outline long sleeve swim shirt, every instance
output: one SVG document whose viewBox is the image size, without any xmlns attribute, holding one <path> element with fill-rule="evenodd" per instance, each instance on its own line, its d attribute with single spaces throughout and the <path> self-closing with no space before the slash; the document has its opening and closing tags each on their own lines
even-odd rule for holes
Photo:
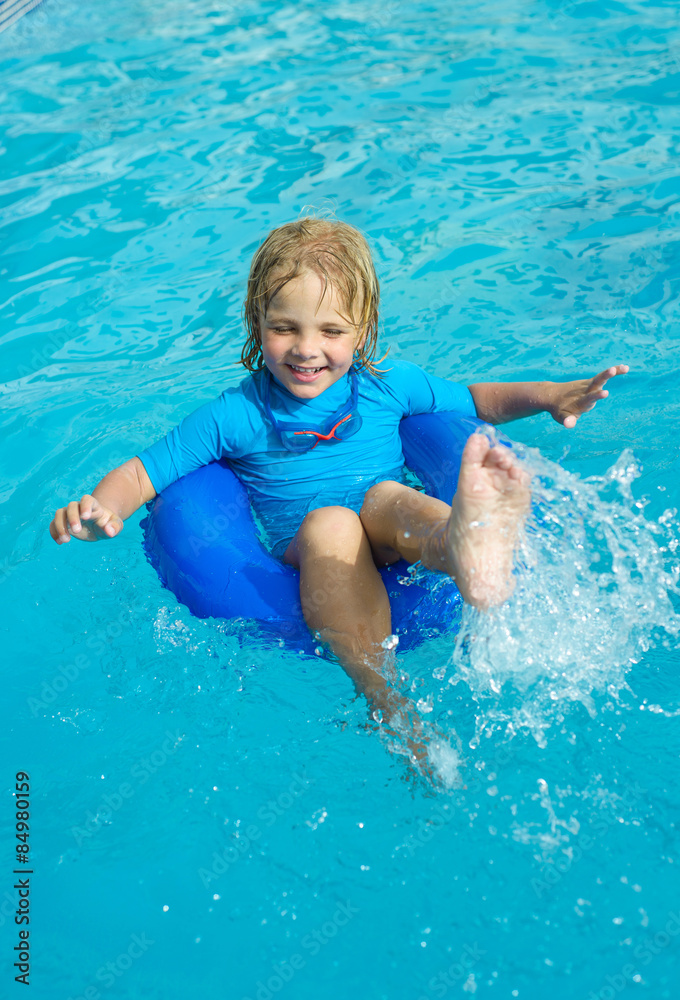
<svg viewBox="0 0 680 1000">
<path fill-rule="evenodd" d="M 429 374 L 411 362 L 393 361 L 385 375 L 379 378 L 366 371 L 345 375 L 314 399 L 298 399 L 265 369 L 246 376 L 241 382 L 187 416 L 160 441 L 138 454 L 157 493 L 184 475 L 215 460 L 225 458 L 246 487 L 252 504 L 266 531 L 273 550 L 280 554 L 282 542 L 293 536 L 306 513 L 321 506 L 342 505 L 358 511 L 368 488 L 385 479 L 403 480 L 404 461 L 399 430 L 400 420 L 409 415 L 446 411 L 476 416 L 474 403 L 468 387 Z M 267 392 L 274 422 L 285 435 L 286 427 L 321 429 L 352 400 L 352 378 L 357 380 L 360 427 L 347 439 L 324 441 L 304 452 L 290 452 L 282 442 L 280 434 L 265 410 Z"/>
</svg>

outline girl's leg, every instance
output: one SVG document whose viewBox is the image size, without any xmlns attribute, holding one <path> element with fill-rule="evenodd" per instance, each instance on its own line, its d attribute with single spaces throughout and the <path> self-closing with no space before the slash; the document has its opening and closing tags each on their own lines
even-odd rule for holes
<svg viewBox="0 0 680 1000">
<path fill-rule="evenodd" d="M 500 446 L 493 447 L 483 434 L 474 434 L 468 441 L 463 453 L 457 490 L 451 506 L 396 482 L 381 482 L 368 491 L 361 513 L 361 518 L 377 562 L 384 565 L 401 557 L 410 562 L 422 561 L 425 566 L 452 575 L 467 603 L 483 608 L 502 603 L 512 591 L 513 557 L 520 529 L 529 505 L 529 477 L 520 469 L 509 450 Z"/>
<path fill-rule="evenodd" d="M 307 515 L 283 557 L 284 561 L 300 569 L 300 595 L 304 617 L 310 630 L 317 632 L 338 658 L 357 685 L 371 701 L 380 704 L 387 686 L 379 671 L 384 654 L 382 643 L 391 632 L 391 616 L 388 596 L 372 555 L 372 550 L 359 516 L 348 508 L 335 506 L 316 509 Z"/>
<path fill-rule="evenodd" d="M 373 557 L 371 546 L 359 516 L 347 507 L 328 507 L 315 510 L 307 515 L 284 555 L 284 561 L 300 569 L 300 590 L 303 613 L 310 630 L 317 632 L 337 657 L 359 691 L 365 695 L 372 709 L 381 711 L 388 734 L 400 733 L 413 756 L 427 770 L 428 743 L 422 723 L 409 700 L 390 687 L 385 676 L 386 654 L 381 644 L 391 633 L 391 617 L 389 599 Z"/>
</svg>

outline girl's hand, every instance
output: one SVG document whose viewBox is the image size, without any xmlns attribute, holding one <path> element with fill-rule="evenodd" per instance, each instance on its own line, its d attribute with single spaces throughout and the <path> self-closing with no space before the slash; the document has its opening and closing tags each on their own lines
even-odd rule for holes
<svg viewBox="0 0 680 1000">
<path fill-rule="evenodd" d="M 123 521 L 116 513 L 105 507 L 92 495 L 84 495 L 80 502 L 74 501 L 57 511 L 49 528 L 51 536 L 57 544 L 69 543 L 71 535 L 83 541 L 95 541 L 114 537 L 123 529 Z"/>
<path fill-rule="evenodd" d="M 566 428 L 573 428 L 581 415 L 586 412 L 592 410 L 598 401 L 607 397 L 610 393 L 603 388 L 609 379 L 629 371 L 629 365 L 617 365 L 611 367 L 592 378 L 563 383 L 554 383 L 554 393 L 552 403 L 548 408 L 554 419 Z"/>
</svg>

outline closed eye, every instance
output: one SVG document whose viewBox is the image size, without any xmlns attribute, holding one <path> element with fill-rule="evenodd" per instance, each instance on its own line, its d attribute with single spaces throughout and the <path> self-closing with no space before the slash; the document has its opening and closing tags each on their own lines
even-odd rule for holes
<svg viewBox="0 0 680 1000">
<path fill-rule="evenodd" d="M 295 332 L 295 327 L 282 326 L 278 325 L 270 328 L 273 332 L 282 334 Z M 347 331 L 340 329 L 331 328 L 323 330 L 324 335 L 329 335 L 335 337 L 343 335 L 347 333 Z"/>
</svg>

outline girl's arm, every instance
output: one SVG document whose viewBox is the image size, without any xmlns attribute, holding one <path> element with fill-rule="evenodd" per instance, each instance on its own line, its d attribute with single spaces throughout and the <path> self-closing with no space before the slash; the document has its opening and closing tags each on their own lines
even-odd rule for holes
<svg viewBox="0 0 680 1000">
<path fill-rule="evenodd" d="M 145 503 L 155 497 L 156 493 L 143 464 L 137 456 L 108 473 L 96 487 L 91 495 L 84 495 L 80 501 L 73 501 L 57 511 L 50 525 L 50 534 L 57 544 L 68 543 L 72 535 L 80 540 L 91 541 L 114 537 L 122 530 L 124 520 Z"/>
<path fill-rule="evenodd" d="M 592 378 L 567 382 L 480 383 L 469 386 L 478 415 L 483 420 L 492 424 L 499 424 L 546 411 L 558 422 L 567 428 L 573 428 L 581 415 L 594 407 L 598 400 L 606 398 L 609 393 L 603 387 L 609 379 L 629 371 L 628 365 L 615 365 Z"/>
</svg>

